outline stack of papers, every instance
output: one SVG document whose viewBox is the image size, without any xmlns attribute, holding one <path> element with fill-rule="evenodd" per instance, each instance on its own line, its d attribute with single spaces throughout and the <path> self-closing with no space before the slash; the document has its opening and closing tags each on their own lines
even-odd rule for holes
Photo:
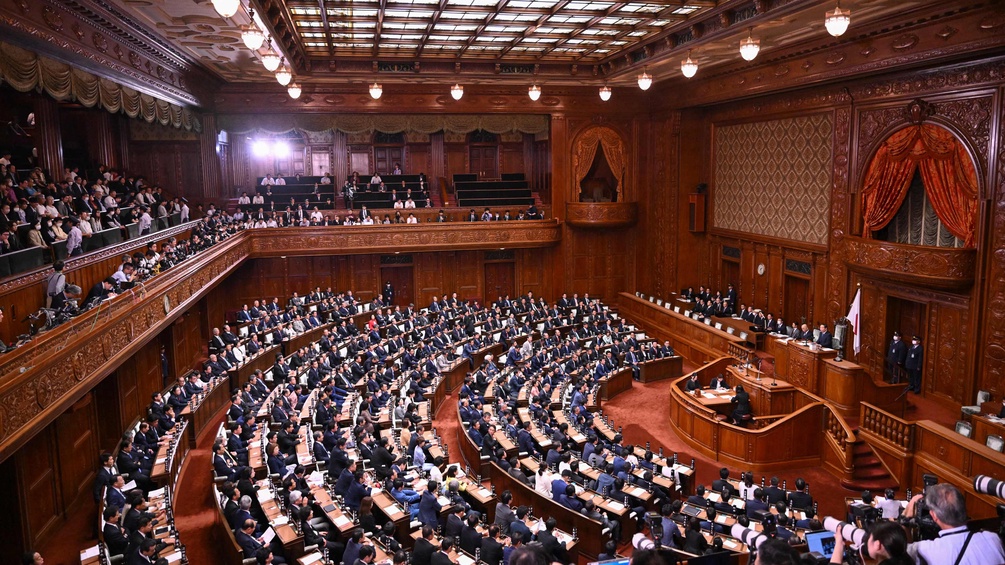
<svg viewBox="0 0 1005 565">
<path fill-rule="evenodd" d="M 287 516 L 283 515 L 284 516 L 279 516 L 273 519 L 272 521 L 274 526 L 278 526 L 285 525 L 289 523 L 289 520 Z"/>
<path fill-rule="evenodd" d="M 344 515 L 339 515 L 334 521 L 336 527 L 340 529 L 345 526 L 350 524 L 352 522 Z"/>
<path fill-rule="evenodd" d="M 303 557 L 299 560 L 305 565 L 311 565 L 321 560 L 323 556 L 318 552 L 314 552 Z"/>
<path fill-rule="evenodd" d="M 616 511 L 620 511 L 624 509 L 625 508 L 623 504 L 615 501 L 610 501 L 609 500 L 608 505 L 612 510 Z"/>
</svg>

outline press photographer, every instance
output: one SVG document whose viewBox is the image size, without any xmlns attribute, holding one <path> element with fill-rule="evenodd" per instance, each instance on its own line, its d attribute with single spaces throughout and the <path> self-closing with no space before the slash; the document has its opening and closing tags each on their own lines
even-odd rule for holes
<svg viewBox="0 0 1005 565">
<path fill-rule="evenodd" d="M 881 565 L 912 565 L 916 562 L 907 552 L 908 543 L 907 534 L 903 526 L 896 522 L 880 522 L 875 524 L 868 531 L 827 517 L 824 521 L 825 528 L 835 533 L 833 553 L 829 563 L 834 564 L 875 562 Z M 846 541 L 858 549 L 846 554 Z"/>
<path fill-rule="evenodd" d="M 950 484 L 942 483 L 927 488 L 925 494 L 914 496 L 910 501 L 904 514 L 905 518 L 914 518 L 919 505 L 923 501 L 932 519 L 940 527 L 936 539 L 919 541 L 909 544 L 907 550 L 917 563 L 931 565 L 1000 565 L 1005 562 L 1005 551 L 997 534 L 984 531 L 975 532 L 967 529 L 967 513 L 964 497 L 956 487 Z"/>
</svg>

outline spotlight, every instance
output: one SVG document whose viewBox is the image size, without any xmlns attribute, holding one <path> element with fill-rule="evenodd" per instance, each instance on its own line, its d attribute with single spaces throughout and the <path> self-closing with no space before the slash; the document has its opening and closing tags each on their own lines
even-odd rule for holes
<svg viewBox="0 0 1005 565">
<path fill-rule="evenodd" d="M 288 92 L 291 98 L 295 99 L 299 98 L 302 92 L 301 87 L 298 82 L 292 82 L 288 87 Z"/>
<path fill-rule="evenodd" d="M 605 85 L 605 86 L 601 87 L 599 91 L 599 95 L 602 101 L 610 101 L 612 94 L 612 90 L 609 86 Z"/>
<path fill-rule="evenodd" d="M 541 93 L 541 88 L 535 84 L 530 87 L 528 93 L 529 96 L 532 101 L 536 101 L 540 99 Z"/>
<path fill-rule="evenodd" d="M 464 91 L 464 87 L 458 84 L 453 85 L 450 90 L 451 95 L 454 100 L 459 100 L 462 98 Z"/>
<path fill-rule="evenodd" d="M 269 152 L 269 146 L 267 142 L 263 140 L 254 140 L 252 146 L 252 151 L 253 155 L 260 158 L 268 156 Z"/>
<path fill-rule="evenodd" d="M 382 94 L 382 86 L 376 82 L 369 86 L 369 93 L 373 99 L 379 99 Z"/>
<path fill-rule="evenodd" d="M 288 144 L 284 141 L 276 141 L 273 147 L 274 155 L 281 158 L 285 157 L 289 155 L 289 148 Z"/>
</svg>

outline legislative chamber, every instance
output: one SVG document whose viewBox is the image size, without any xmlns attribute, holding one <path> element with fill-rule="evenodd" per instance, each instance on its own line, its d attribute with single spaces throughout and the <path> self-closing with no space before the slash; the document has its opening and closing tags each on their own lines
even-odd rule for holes
<svg viewBox="0 0 1005 565">
<path fill-rule="evenodd" d="M 0 3 L 0 457 L 3 563 L 133 565 L 626 563 L 746 564 L 855 562 L 861 544 L 890 562 L 1005 563 L 999 532 L 1005 532 L 1005 70 L 1005 5 L 998 1 L 862 0 L 319 0 L 20 0 Z"/>
</svg>

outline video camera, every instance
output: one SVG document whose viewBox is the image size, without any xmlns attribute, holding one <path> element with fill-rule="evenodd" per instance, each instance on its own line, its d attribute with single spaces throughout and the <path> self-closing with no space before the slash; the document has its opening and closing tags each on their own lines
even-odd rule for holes
<svg viewBox="0 0 1005 565">
<path fill-rule="evenodd" d="M 1005 501 L 1005 481 L 1001 481 L 984 475 L 977 475 L 974 479 L 973 487 L 976 492 L 996 497 Z M 1000 503 L 996 505 L 997 516 L 1000 522 L 998 535 L 1005 545 L 1005 504 Z"/>
<path fill-rule="evenodd" d="M 940 528 L 935 522 L 931 515 L 930 510 L 924 497 L 915 504 L 914 516 L 911 518 L 901 518 L 901 523 L 908 527 L 913 527 L 917 528 L 917 533 L 914 537 L 915 540 L 932 540 L 938 537 Z M 939 483 L 937 476 L 930 474 L 925 474 L 922 476 L 923 482 L 923 493 L 927 492 L 928 488 Z M 908 495 L 908 499 L 912 498 L 909 490 Z"/>
</svg>

